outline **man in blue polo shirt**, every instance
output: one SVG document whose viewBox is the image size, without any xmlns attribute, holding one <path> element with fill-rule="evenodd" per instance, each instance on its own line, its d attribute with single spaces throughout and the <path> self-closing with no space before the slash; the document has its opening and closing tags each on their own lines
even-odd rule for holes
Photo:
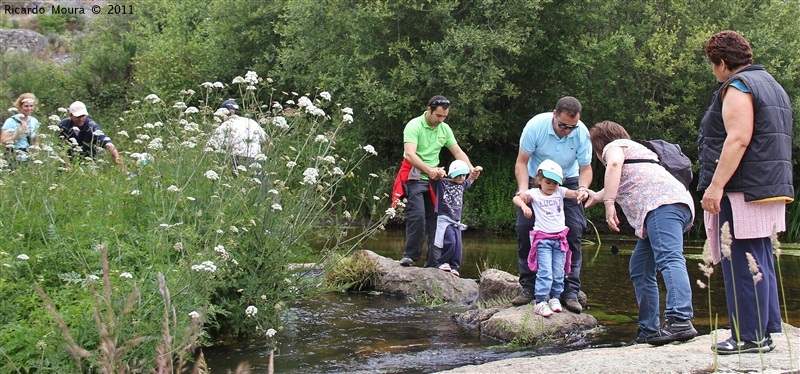
<svg viewBox="0 0 800 374">
<path fill-rule="evenodd" d="M 592 150 L 588 129 L 580 120 L 581 104 L 576 98 L 567 96 L 559 100 L 554 111 L 538 114 L 528 121 L 521 135 L 518 155 L 515 165 L 515 174 L 518 186 L 517 195 L 524 196 L 524 192 L 534 186 L 534 178 L 540 163 L 547 159 L 553 160 L 562 167 L 564 179 L 563 186 L 569 189 L 578 190 L 588 189 L 593 177 L 591 166 Z M 565 199 L 564 206 L 566 225 L 569 229 L 567 238 L 572 255 L 571 260 L 571 271 L 565 279 L 565 287 L 561 297 L 561 302 L 568 310 L 579 314 L 583 309 L 577 298 L 580 290 L 580 271 L 582 262 L 581 239 L 586 223 L 583 206 L 572 199 Z M 522 287 L 522 293 L 511 302 L 515 305 L 524 305 L 533 301 L 536 277 L 535 273 L 528 268 L 527 260 L 531 247 L 529 231 L 533 228 L 535 217 L 525 218 L 521 209 L 517 208 L 516 230 L 518 241 L 519 282 Z"/>
</svg>

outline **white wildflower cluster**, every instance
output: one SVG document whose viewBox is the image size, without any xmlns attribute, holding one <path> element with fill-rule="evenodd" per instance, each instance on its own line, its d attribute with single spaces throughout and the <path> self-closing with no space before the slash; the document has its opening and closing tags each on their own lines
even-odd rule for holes
<svg viewBox="0 0 800 374">
<path fill-rule="evenodd" d="M 214 247 L 214 251 L 221 254 L 220 255 L 220 256 L 225 259 L 228 259 L 230 255 L 229 254 L 226 249 L 223 245 L 219 245 Z"/>
<path fill-rule="evenodd" d="M 330 93 L 326 91 L 323 91 L 319 93 L 319 96 L 323 99 L 327 101 L 331 101 L 331 95 Z"/>
<path fill-rule="evenodd" d="M 192 319 L 198 319 L 202 316 L 196 311 L 193 311 L 188 314 Z"/>
<path fill-rule="evenodd" d="M 144 99 L 144 100 L 152 103 L 153 105 L 162 101 L 157 95 L 153 94 L 148 94 Z"/>
<path fill-rule="evenodd" d="M 320 117 L 324 117 L 326 115 L 323 109 L 317 107 L 313 105 L 309 105 L 311 106 L 306 107 L 306 113 L 308 113 L 312 115 Z"/>
<path fill-rule="evenodd" d="M 236 76 L 233 80 L 232 83 L 235 84 L 244 84 L 246 83 L 244 78 L 240 76 Z"/>
<path fill-rule="evenodd" d="M 194 90 L 190 89 L 186 90 L 181 90 L 180 93 L 182 95 L 190 95 L 190 96 L 195 94 L 196 92 Z"/>
<path fill-rule="evenodd" d="M 311 100 L 307 97 L 305 96 L 303 96 L 298 99 L 297 104 L 299 107 L 304 108 L 309 106 L 313 106 L 313 104 Z M 288 100 L 287 103 L 288 105 Z"/>
<path fill-rule="evenodd" d="M 16 257 L 19 260 L 24 261 L 29 260 L 29 256 L 25 254 L 21 254 Z"/>
<path fill-rule="evenodd" d="M 57 125 L 49 125 L 48 128 L 50 131 L 55 132 L 60 132 L 61 130 L 61 128 Z"/>
<path fill-rule="evenodd" d="M 325 116 L 325 112 L 321 109 L 315 106 L 311 100 L 307 96 L 303 96 L 298 99 L 298 106 L 305 109 L 305 112 L 315 116 Z M 289 104 L 288 100 L 286 104 Z"/>
<path fill-rule="evenodd" d="M 184 125 L 184 131 L 189 132 L 200 132 L 199 124 L 198 124 L 194 122 L 186 122 Z"/>
<path fill-rule="evenodd" d="M 363 147 L 364 151 L 371 154 L 375 156 L 379 155 L 378 154 L 372 145 L 367 145 Z"/>
<path fill-rule="evenodd" d="M 273 125 L 285 130 L 289 128 L 287 121 L 284 117 L 280 116 L 275 116 L 272 120 Z"/>
<path fill-rule="evenodd" d="M 180 109 L 186 109 L 187 107 L 188 106 L 184 102 L 178 101 L 180 102 L 176 102 L 173 106 L 173 108 Z"/>
<path fill-rule="evenodd" d="M 147 149 L 158 150 L 160 150 L 164 148 L 163 141 L 160 137 L 159 138 L 155 138 L 149 142 L 148 146 L 147 144 Z"/>
<path fill-rule="evenodd" d="M 255 306 L 251 305 L 246 308 L 245 313 L 247 316 L 251 317 L 255 316 L 258 312 L 258 310 Z"/>
<path fill-rule="evenodd" d="M 51 121 L 56 122 L 60 122 L 61 120 L 59 116 L 55 115 L 51 115 L 47 118 Z"/>
<path fill-rule="evenodd" d="M 127 138 L 129 138 L 129 134 L 124 130 L 122 130 L 117 132 L 117 135 L 123 136 Z"/>
<path fill-rule="evenodd" d="M 298 165 L 297 164 L 297 163 L 293 161 L 288 161 L 286 165 L 287 168 L 293 168 Z"/>
<path fill-rule="evenodd" d="M 216 82 L 212 83 L 210 82 L 205 82 L 200 85 L 200 86 L 207 89 L 220 88 L 224 88 L 224 84 L 223 84 L 220 82 Z"/>
<path fill-rule="evenodd" d="M 217 269 L 216 265 L 211 261 L 205 261 L 201 263 L 202 264 L 192 266 L 191 269 L 195 271 L 200 271 L 215 272 Z"/>
<path fill-rule="evenodd" d="M 272 210 L 277 211 L 282 211 L 282 206 L 279 204 L 277 203 L 275 203 L 271 205 Z"/>
<path fill-rule="evenodd" d="M 220 108 L 215 111 L 214 116 L 219 117 L 223 117 L 228 116 L 230 115 L 230 111 L 226 108 Z"/>
<path fill-rule="evenodd" d="M 254 85 L 258 83 L 258 76 L 256 72 L 252 71 L 248 71 L 245 75 L 244 81 L 249 85 Z"/>
<path fill-rule="evenodd" d="M 120 274 L 119 277 L 122 278 L 132 279 L 133 277 L 131 273 L 129 272 L 124 272 Z"/>
<path fill-rule="evenodd" d="M 186 114 L 194 114 L 199 113 L 199 109 L 194 106 L 189 106 L 191 107 L 186 108 L 184 112 Z"/>
<path fill-rule="evenodd" d="M 342 109 L 342 113 L 345 114 L 353 115 L 354 114 L 353 109 L 349 107 L 346 107 Z"/>
<path fill-rule="evenodd" d="M 132 192 L 131 190 L 131 195 L 141 195 L 141 191 L 139 190 L 133 190 Z"/>
<path fill-rule="evenodd" d="M 314 142 L 322 142 L 326 143 L 330 141 L 329 140 L 325 135 L 320 134 L 315 137 Z"/>
<path fill-rule="evenodd" d="M 303 182 L 306 184 L 316 184 L 319 173 L 317 169 L 315 168 L 307 168 L 303 173 L 304 178 Z"/>
<path fill-rule="evenodd" d="M 334 164 L 336 161 L 334 157 L 330 155 L 326 156 L 325 156 L 322 160 L 329 163 Z"/>
<path fill-rule="evenodd" d="M 342 169 L 338 167 L 334 167 L 331 172 L 332 172 L 333 175 L 344 175 L 344 173 Z"/>
<path fill-rule="evenodd" d="M 396 214 L 396 210 L 395 209 L 390 207 L 385 212 L 385 213 L 389 219 L 391 219 L 395 218 Z"/>
<path fill-rule="evenodd" d="M 353 119 L 352 115 L 348 114 L 344 114 L 342 120 L 344 122 L 349 123 L 353 123 Z"/>
<path fill-rule="evenodd" d="M 204 175 L 207 179 L 214 180 L 219 180 L 219 176 L 216 172 L 212 170 L 207 170 Z"/>
<path fill-rule="evenodd" d="M 168 192 L 173 192 L 171 193 L 178 192 L 180 190 L 177 186 L 173 185 L 170 185 L 167 189 Z"/>
<path fill-rule="evenodd" d="M 275 329 L 271 328 L 265 332 L 265 335 L 269 338 L 271 338 L 275 336 L 277 332 Z"/>
</svg>

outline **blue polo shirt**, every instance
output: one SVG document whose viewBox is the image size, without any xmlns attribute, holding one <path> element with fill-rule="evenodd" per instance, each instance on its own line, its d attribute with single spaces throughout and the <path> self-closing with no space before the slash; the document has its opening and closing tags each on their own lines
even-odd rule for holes
<svg viewBox="0 0 800 374">
<path fill-rule="evenodd" d="M 553 112 L 546 112 L 534 116 L 525 126 L 520 139 L 520 147 L 522 151 L 531 155 L 527 165 L 530 178 L 535 176 L 540 163 L 548 158 L 559 164 L 562 168 L 564 178 L 579 177 L 579 166 L 590 165 L 592 157 L 592 149 L 588 130 L 582 121 L 578 121 L 578 127 L 562 138 L 557 136 L 553 127 Z"/>
</svg>

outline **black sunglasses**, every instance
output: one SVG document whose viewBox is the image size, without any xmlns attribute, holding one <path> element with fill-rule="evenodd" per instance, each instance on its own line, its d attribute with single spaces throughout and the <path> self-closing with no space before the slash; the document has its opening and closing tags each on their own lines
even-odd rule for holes
<svg viewBox="0 0 800 374">
<path fill-rule="evenodd" d="M 575 129 L 579 126 L 577 124 L 573 126 L 568 125 L 560 122 L 557 123 L 557 124 L 560 129 L 566 130 L 570 130 L 570 131 Z"/>
<path fill-rule="evenodd" d="M 430 106 L 428 107 L 446 106 L 448 106 L 450 105 L 450 101 L 446 99 L 440 99 L 438 100 L 434 101 L 428 105 Z"/>
</svg>

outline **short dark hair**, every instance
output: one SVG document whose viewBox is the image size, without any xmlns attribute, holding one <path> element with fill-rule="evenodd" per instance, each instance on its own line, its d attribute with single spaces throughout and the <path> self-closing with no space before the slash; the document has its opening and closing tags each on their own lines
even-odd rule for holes
<svg viewBox="0 0 800 374">
<path fill-rule="evenodd" d="M 441 107 L 445 109 L 449 109 L 450 105 L 450 101 L 446 98 L 444 96 L 436 95 L 431 98 L 428 103 L 428 107 L 432 110 L 434 110 L 438 107 Z"/>
<path fill-rule="evenodd" d="M 717 66 L 723 60 L 729 69 L 736 69 L 740 67 L 750 65 L 754 63 L 752 50 L 750 44 L 743 36 L 736 32 L 731 30 L 726 30 L 711 36 L 706 43 L 705 50 L 708 60 Z"/>
<path fill-rule="evenodd" d="M 582 109 L 581 103 L 575 98 L 570 96 L 566 96 L 558 100 L 556 107 L 556 114 L 566 113 L 570 117 L 574 117 L 580 114 Z"/>
</svg>

